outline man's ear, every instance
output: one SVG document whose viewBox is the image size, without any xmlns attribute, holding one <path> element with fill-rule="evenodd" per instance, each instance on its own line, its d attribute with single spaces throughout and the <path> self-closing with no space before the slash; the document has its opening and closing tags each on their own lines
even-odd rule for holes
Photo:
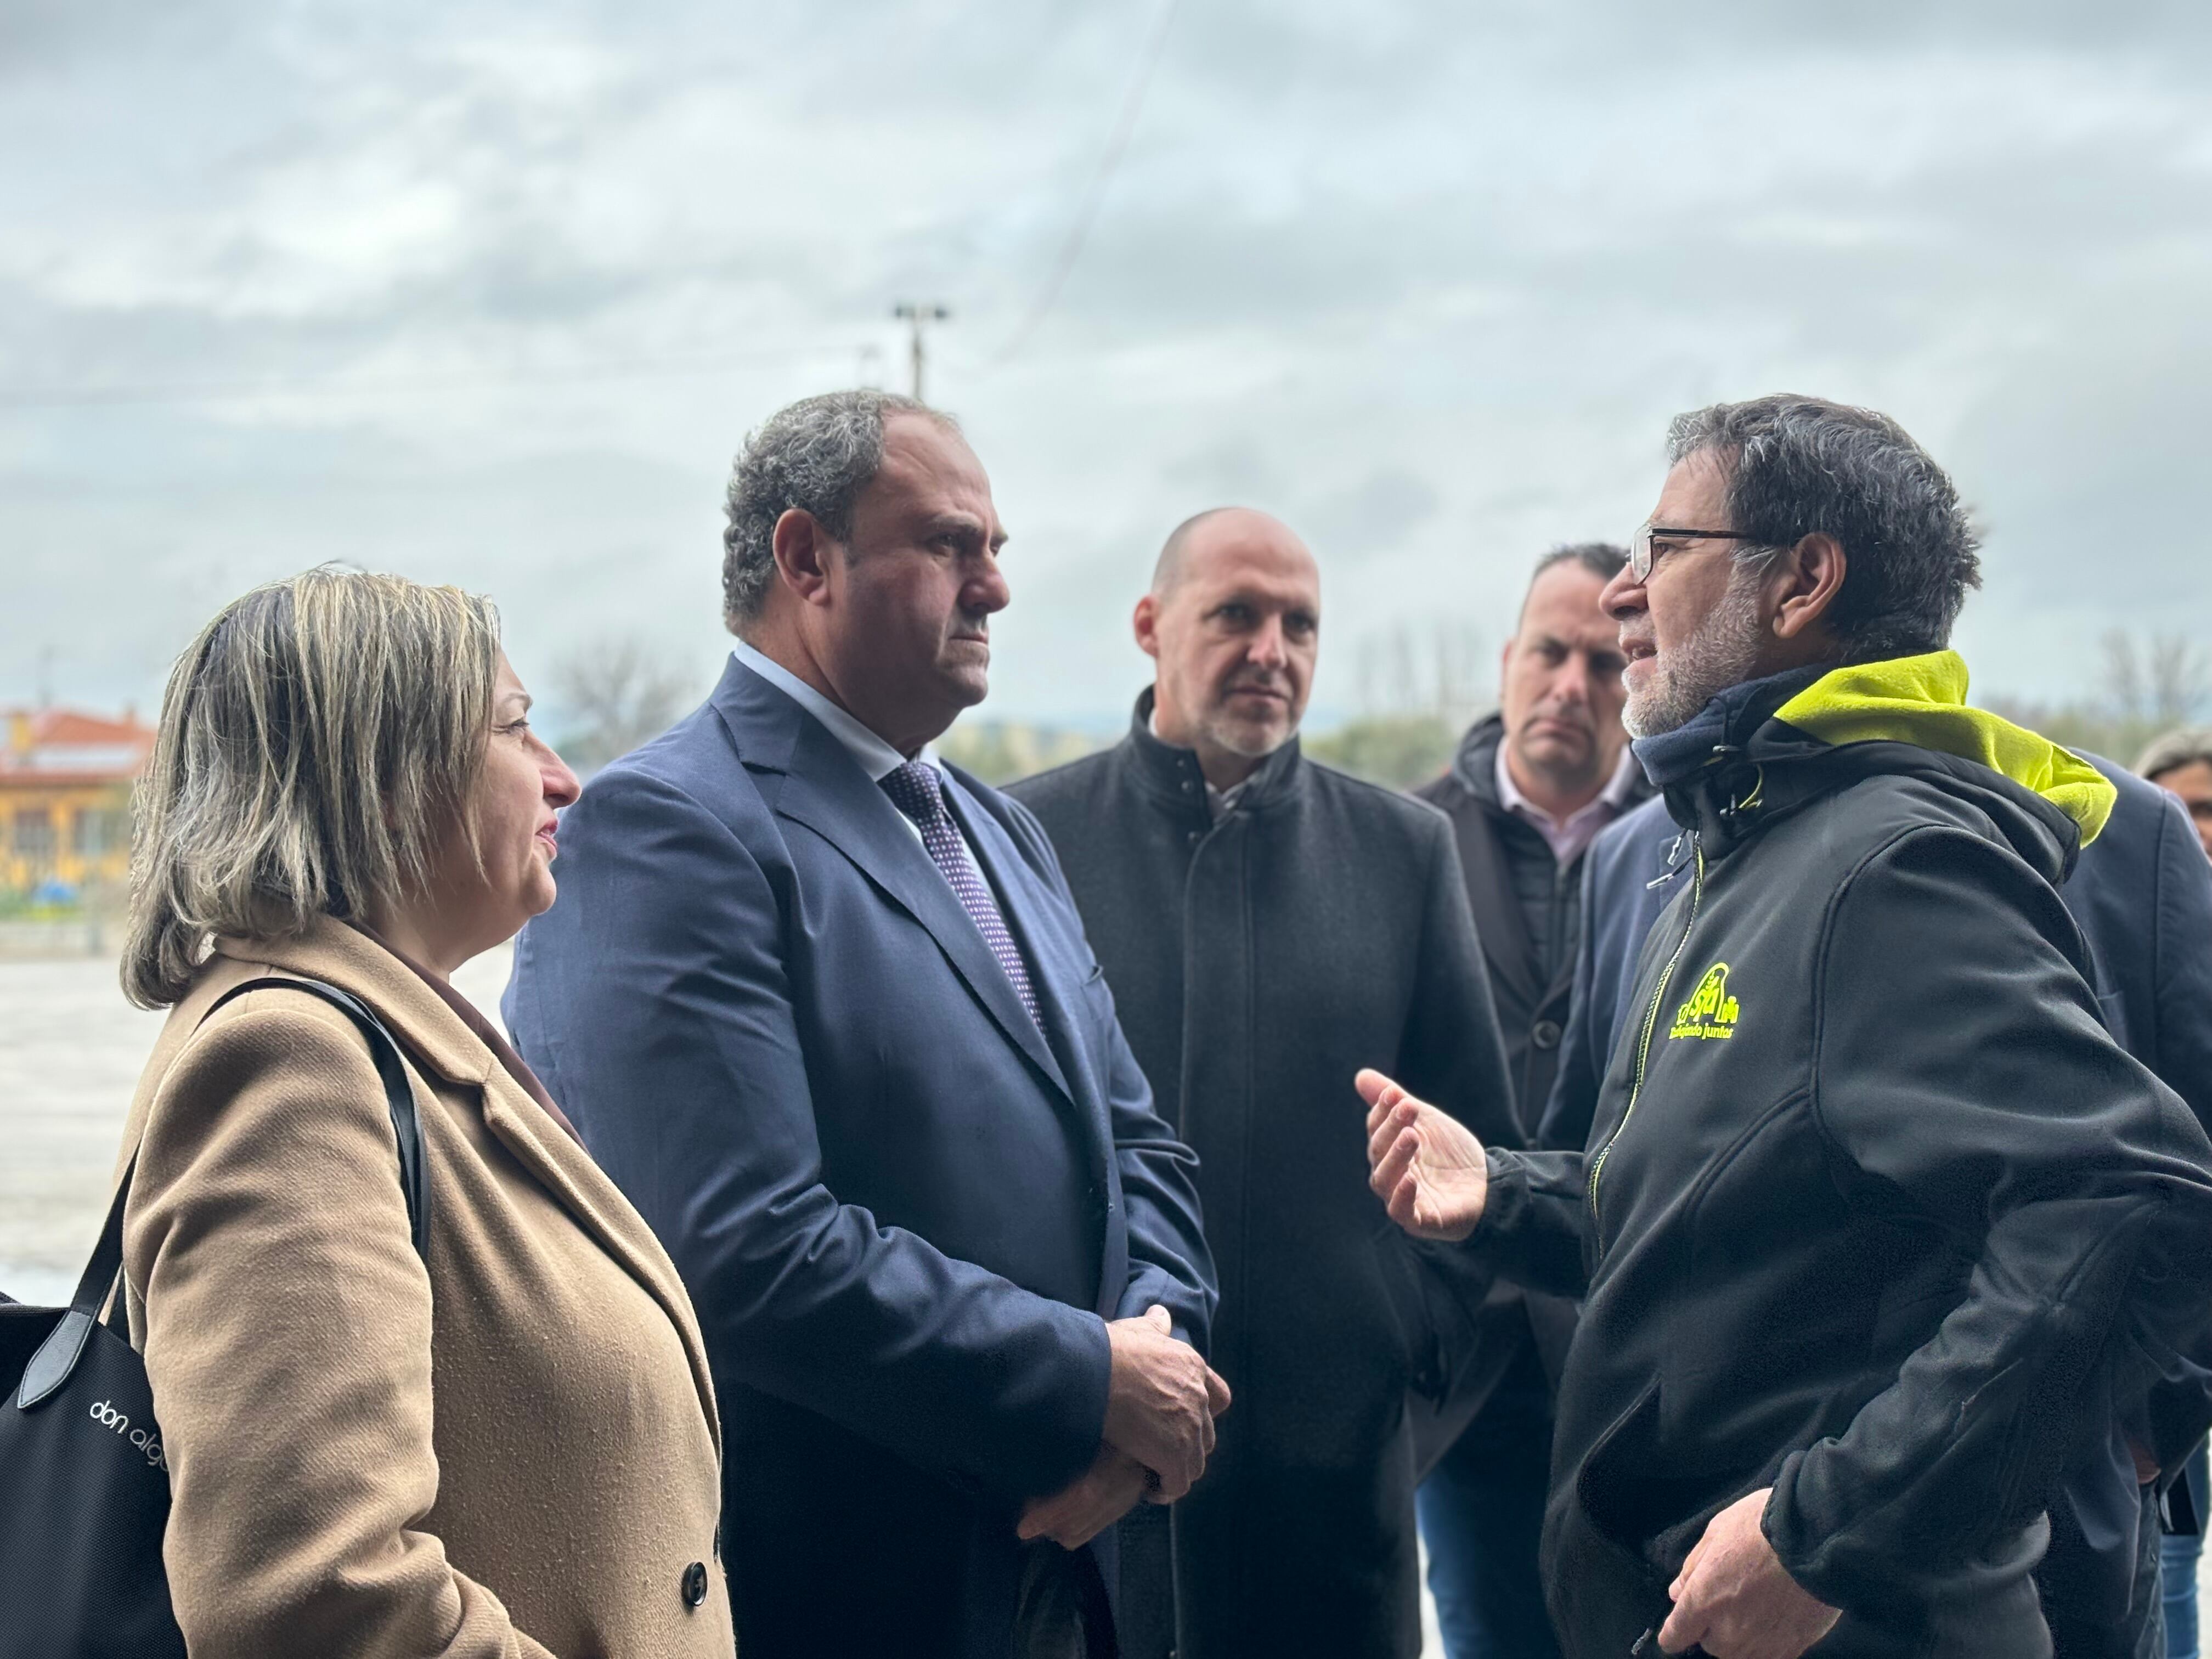
<svg viewBox="0 0 2212 1659">
<path fill-rule="evenodd" d="M 1848 558 L 1839 540 L 1826 532 L 1815 532 L 1802 538 L 1780 557 L 1768 580 L 1778 585 L 1777 606 L 1771 624 L 1776 635 L 1783 640 L 1806 639 L 1815 627 L 1822 624 L 1833 605 L 1847 573 Z"/>
<path fill-rule="evenodd" d="M 1138 599 L 1133 617 L 1133 631 L 1137 644 L 1148 655 L 1157 659 L 1159 653 L 1158 627 L 1160 606 L 1158 596 L 1149 592 Z"/>
<path fill-rule="evenodd" d="M 788 508 L 780 515 L 772 532 L 772 552 L 781 579 L 804 603 L 818 605 L 828 604 L 830 550 L 836 544 L 814 517 L 804 509 Z"/>
</svg>

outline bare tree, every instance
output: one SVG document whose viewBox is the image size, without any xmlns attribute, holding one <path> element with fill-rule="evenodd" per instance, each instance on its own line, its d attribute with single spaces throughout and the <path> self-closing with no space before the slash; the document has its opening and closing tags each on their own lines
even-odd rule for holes
<svg viewBox="0 0 2212 1659">
<path fill-rule="evenodd" d="M 559 744 L 563 757 L 580 775 L 587 775 L 668 728 L 698 693 L 694 676 L 636 637 L 602 637 L 570 651 L 554 665 L 551 685 L 563 720 Z"/>
<path fill-rule="evenodd" d="M 1331 765 L 1392 788 L 1407 787 L 1435 776 L 1447 765 L 1466 725 L 1494 700 L 1493 661 L 1485 651 L 1480 632 L 1470 621 L 1437 616 L 1424 624 L 1403 621 L 1361 638 L 1355 649 L 1358 715 L 1330 731 L 1308 734 L 1305 752 Z"/>
<path fill-rule="evenodd" d="M 2197 719 L 2212 696 L 2212 665 L 2185 633 L 2157 634 L 2141 638 L 2122 628 L 2104 633 L 2099 642 L 2100 671 L 2092 696 L 2057 702 L 1998 695 L 1982 699 L 1984 707 L 2069 747 L 2117 757 L 2131 757 L 2154 736 Z"/>
<path fill-rule="evenodd" d="M 2108 630 L 2101 642 L 2105 672 L 2104 694 L 2114 716 L 2121 721 L 2162 728 L 2187 721 L 2206 701 L 2209 667 L 2203 654 L 2185 633 L 2158 634 L 2141 641 L 2125 629 Z"/>
<path fill-rule="evenodd" d="M 1358 702 L 1363 713 L 1370 716 L 1425 716 L 1460 725 L 1489 702 L 1492 689 L 1480 631 L 1464 619 L 1437 618 L 1424 629 L 1403 621 L 1380 633 L 1366 635 L 1358 647 Z"/>
</svg>

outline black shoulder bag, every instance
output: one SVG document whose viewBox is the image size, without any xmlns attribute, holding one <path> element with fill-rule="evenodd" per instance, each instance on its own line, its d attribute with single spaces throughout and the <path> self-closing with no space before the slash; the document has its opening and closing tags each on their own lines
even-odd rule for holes
<svg viewBox="0 0 2212 1659">
<path fill-rule="evenodd" d="M 0 1659 L 185 1659 L 185 1642 L 173 1615 L 161 1549 L 171 1498 L 167 1471 L 144 1364 L 126 1337 L 125 1296 L 119 1289 L 123 1219 L 137 1158 L 135 1152 L 112 1200 L 99 1241 L 67 1309 L 29 1308 L 0 1299 L 0 1383 L 11 1389 L 0 1415 Z M 431 1206 L 422 1137 L 398 1048 L 376 1016 L 354 996 L 320 981 L 268 976 L 236 986 L 208 1011 L 249 991 L 283 988 L 318 996 L 344 1012 L 362 1031 L 386 1093 L 415 1249 L 426 1260 Z M 112 1295 L 114 1305 L 105 1324 L 100 1312 Z"/>
</svg>

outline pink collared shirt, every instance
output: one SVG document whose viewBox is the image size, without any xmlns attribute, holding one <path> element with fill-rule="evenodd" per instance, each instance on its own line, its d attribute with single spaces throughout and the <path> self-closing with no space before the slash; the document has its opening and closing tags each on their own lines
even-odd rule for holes
<svg viewBox="0 0 2212 1659">
<path fill-rule="evenodd" d="M 1534 826 L 1547 842 L 1560 868 L 1571 865 L 1604 827 L 1620 813 L 1632 789 L 1638 763 L 1632 750 L 1625 744 L 1613 775 L 1596 797 L 1561 821 L 1528 799 L 1512 780 L 1507 757 L 1508 738 L 1501 737 L 1496 757 L 1496 784 L 1501 805 Z"/>
</svg>

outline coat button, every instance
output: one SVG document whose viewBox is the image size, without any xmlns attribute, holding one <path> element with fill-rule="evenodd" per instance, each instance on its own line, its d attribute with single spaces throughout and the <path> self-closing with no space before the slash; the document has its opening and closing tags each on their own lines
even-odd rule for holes
<svg viewBox="0 0 2212 1659">
<path fill-rule="evenodd" d="M 702 1562 L 694 1561 L 685 1569 L 681 1581 L 681 1593 L 687 1607 L 696 1609 L 706 1599 L 708 1584 L 708 1570 Z"/>
<path fill-rule="evenodd" d="M 1540 1050 L 1548 1051 L 1557 1047 L 1563 1034 L 1562 1026 L 1550 1018 L 1537 1021 L 1531 1030 L 1530 1036 L 1533 1044 Z"/>
</svg>

